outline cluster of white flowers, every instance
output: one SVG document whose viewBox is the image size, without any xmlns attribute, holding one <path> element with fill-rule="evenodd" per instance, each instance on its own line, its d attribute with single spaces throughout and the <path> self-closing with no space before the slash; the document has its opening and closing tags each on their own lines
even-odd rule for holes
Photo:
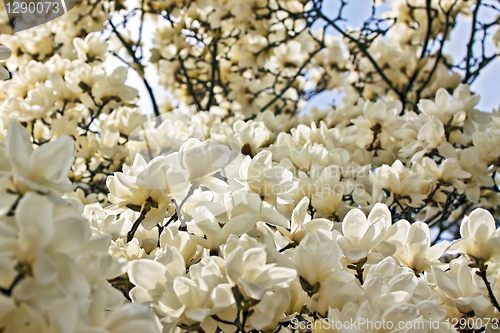
<svg viewBox="0 0 500 333">
<path fill-rule="evenodd" d="M 157 331 L 148 308 L 132 304 L 128 304 L 120 291 L 107 282 L 122 275 L 127 271 L 127 261 L 110 255 L 108 251 L 111 240 L 111 235 L 92 231 L 89 221 L 82 216 L 83 204 L 79 200 L 61 196 L 72 187 L 67 175 L 73 164 L 74 142 L 67 136 L 63 136 L 34 150 L 29 134 L 18 122 L 13 121 L 8 125 L 6 142 L 1 144 L 2 158 L 1 182 L 2 186 L 2 216 L 0 220 L 0 268 L 0 329 L 4 332 L 116 332 L 132 330 L 142 327 L 149 332 Z"/>
<path fill-rule="evenodd" d="M 440 51 L 459 15 L 472 16 L 475 25 L 480 2 L 456 0 L 392 0 L 384 22 L 395 20 L 385 34 L 372 18 L 362 29 L 340 29 L 341 13 L 336 20 L 324 14 L 322 0 L 182 0 L 140 1 L 129 13 L 123 0 L 85 0 L 63 17 L 20 35 L 9 34 L 4 11 L 0 13 L 0 57 L 6 66 L 0 71 L 0 129 L 0 333 L 249 332 L 498 332 L 500 323 L 500 232 L 495 219 L 500 215 L 500 110 L 489 113 L 478 110 L 479 97 L 467 86 L 483 66 L 470 47 L 464 77 L 450 69 L 452 61 Z M 296 115 L 314 93 L 334 89 L 343 93 L 342 103 Z M 125 83 L 130 68 L 137 72 L 148 89 L 156 116 L 140 112 L 138 91 Z M 179 103 L 158 104 L 145 72 L 156 69 L 161 83 Z M 156 25 L 149 62 L 145 60 L 143 32 L 145 22 Z M 139 35 L 126 31 L 127 20 L 141 16 Z M 113 58 L 126 65 L 109 72 L 104 61 Z M 497 22 L 479 25 L 485 35 Z M 342 32 L 341 39 L 330 34 L 331 29 Z"/>
</svg>

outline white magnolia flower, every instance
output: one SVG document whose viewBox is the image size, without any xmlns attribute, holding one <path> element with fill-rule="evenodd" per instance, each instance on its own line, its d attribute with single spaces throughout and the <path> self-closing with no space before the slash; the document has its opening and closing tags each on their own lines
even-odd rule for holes
<svg viewBox="0 0 500 333">
<path fill-rule="evenodd" d="M 264 150 L 255 156 L 253 159 L 248 156 L 246 156 L 240 168 L 240 178 L 235 179 L 248 189 L 258 194 L 266 201 L 272 205 L 276 205 L 277 196 L 286 193 L 292 189 L 296 184 L 293 180 L 293 173 L 279 165 L 273 167 L 272 158 L 272 152 Z"/>
<path fill-rule="evenodd" d="M 251 214 L 257 217 L 258 221 L 264 222 L 277 227 L 290 228 L 290 222 L 279 212 L 268 203 L 262 200 L 257 193 L 245 189 L 241 189 L 231 193 L 231 203 L 230 216 L 231 218 L 246 214 Z"/>
<path fill-rule="evenodd" d="M 400 220 L 388 228 L 385 234 L 384 240 L 389 243 L 395 245 L 396 249 L 394 256 L 402 263 L 411 269 L 417 274 L 420 274 L 434 266 L 441 264 L 438 260 L 442 255 L 448 244 L 446 240 L 431 247 L 431 237 L 428 225 L 422 222 L 415 222 L 412 224 L 405 220 Z"/>
<path fill-rule="evenodd" d="M 108 42 L 105 42 L 97 38 L 97 34 L 90 34 L 85 37 L 85 40 L 76 37 L 73 41 L 79 60 L 90 63 L 97 61 L 103 62 L 106 57 L 106 52 L 109 46 Z"/>
<path fill-rule="evenodd" d="M 447 250 L 448 253 L 459 253 L 463 255 L 469 256 L 474 260 L 482 260 L 486 261 L 497 258 L 500 254 L 500 238 L 495 227 L 495 221 L 491 213 L 484 209 L 480 208 L 476 208 L 469 216 L 465 216 L 461 222 L 460 231 L 462 239 L 456 240 L 451 244 Z"/>
<path fill-rule="evenodd" d="M 456 125 L 463 123 L 466 114 L 463 109 L 463 105 L 461 101 L 457 100 L 451 101 L 448 93 L 445 89 L 441 88 L 437 91 L 434 103 L 430 100 L 424 99 L 419 102 L 418 107 L 420 111 L 432 117 L 439 119 L 443 124 L 447 124 Z"/>
<path fill-rule="evenodd" d="M 321 229 L 330 231 L 333 227 L 333 223 L 329 220 L 324 218 L 313 219 L 312 220 L 310 214 L 306 213 L 310 203 L 309 198 L 304 197 L 295 208 L 293 211 L 291 219 L 291 230 L 289 231 L 282 227 L 278 227 L 278 230 L 286 236 L 292 241 L 299 243 L 305 237 L 307 233 L 314 233 L 318 230 Z"/>
<path fill-rule="evenodd" d="M 134 302 L 149 304 L 156 302 L 166 290 L 168 282 L 172 282 L 177 276 L 184 276 L 186 270 L 183 257 L 177 249 L 167 245 L 164 251 L 153 260 L 147 259 L 141 259 L 133 261 L 129 264 L 128 274 L 130 280 L 135 286 L 130 292 L 130 296 Z"/>
<path fill-rule="evenodd" d="M 264 296 L 266 292 L 276 286 L 287 284 L 295 278 L 297 273 L 294 269 L 283 267 L 279 267 L 275 264 L 267 264 L 266 261 L 267 256 L 266 251 L 262 248 L 252 248 L 245 251 L 242 246 L 237 246 L 228 256 L 226 260 L 226 271 L 229 282 L 233 285 L 237 285 L 245 298 L 250 299 L 261 300 Z"/>
<path fill-rule="evenodd" d="M 319 285 L 329 277 L 335 278 L 339 277 L 342 279 L 349 277 L 345 280 L 353 279 L 353 275 L 349 273 L 341 271 L 342 267 L 340 260 L 343 254 L 338 242 L 334 240 L 319 242 L 315 235 L 308 233 L 301 242 L 299 246 L 294 249 L 292 256 L 292 261 L 304 289 L 311 295 L 317 292 Z"/>
<path fill-rule="evenodd" d="M 206 248 L 216 252 L 219 248 L 219 246 L 225 243 L 230 235 L 232 234 L 240 236 L 254 228 L 257 221 L 257 216 L 250 214 L 243 214 L 228 220 L 225 224 L 221 226 L 216 218 L 210 210 L 207 207 L 201 206 L 196 208 L 192 211 L 193 217 L 193 221 L 188 224 L 188 229 L 193 235 L 191 239 L 196 243 Z"/>
<path fill-rule="evenodd" d="M 339 238 L 338 241 L 347 259 L 352 263 L 357 263 L 362 259 L 367 257 L 371 250 L 375 248 L 382 240 L 385 232 L 392 222 L 391 213 L 385 204 L 376 204 L 370 213 L 367 219 L 364 213 L 358 209 L 351 210 L 345 217 L 342 223 L 342 227 L 343 237 Z"/>
<path fill-rule="evenodd" d="M 344 194 L 343 191 L 333 189 L 329 187 L 324 187 L 320 191 L 313 194 L 311 198 L 311 205 L 315 208 L 321 213 L 327 216 L 334 216 L 340 209 L 344 205 L 343 198 Z"/>
<path fill-rule="evenodd" d="M 73 187 L 68 178 L 68 174 L 74 161 L 74 142 L 69 136 L 62 136 L 55 140 L 45 144 L 34 151 L 28 132 L 18 123 L 13 121 L 8 125 L 7 142 L 7 154 L 12 167 L 11 173 L 12 181 L 15 187 L 15 191 L 20 194 L 24 194 L 28 191 L 37 191 L 43 193 L 55 192 L 59 193 L 63 192 L 70 191 Z"/>
<path fill-rule="evenodd" d="M 121 213 L 129 208 L 140 212 L 146 215 L 141 223 L 146 229 L 150 230 L 162 221 L 170 207 L 173 215 L 173 208 L 170 197 L 173 187 L 172 182 L 176 185 L 181 184 L 185 184 L 186 175 L 180 173 L 172 172 L 164 161 L 165 157 L 160 156 L 152 160 L 147 165 L 142 155 L 137 154 L 132 166 L 128 166 L 124 165 L 123 172 L 115 172 L 113 176 L 108 177 L 106 183 L 109 190 L 108 196 L 112 206 L 107 207 L 107 211 L 111 212 L 115 214 Z"/>
<path fill-rule="evenodd" d="M 154 307 L 155 312 L 166 329 L 170 328 L 180 324 L 190 327 L 197 324 L 201 324 L 201 327 L 212 326 L 216 323 L 209 317 L 235 303 L 228 285 L 223 283 L 224 281 L 220 267 L 213 261 L 207 260 L 202 267 L 198 266 L 191 267 L 189 277 L 179 276 L 174 279 L 169 285 Z"/>
<path fill-rule="evenodd" d="M 381 201 L 384 200 L 384 189 L 390 192 L 390 202 L 386 203 L 389 204 L 396 199 L 401 203 L 413 207 L 418 207 L 424 203 L 423 201 L 427 196 L 423 191 L 424 176 L 418 172 L 414 172 L 406 167 L 404 165 L 400 160 L 396 160 L 391 166 L 387 165 L 382 165 L 369 175 L 370 181 L 373 185 L 372 194 L 375 200 Z"/>
<path fill-rule="evenodd" d="M 477 276 L 468 265 L 470 264 L 468 260 L 459 259 L 457 263 L 450 263 L 454 270 L 446 272 L 436 267 L 432 267 L 432 276 L 437 286 L 440 293 L 452 301 L 456 311 L 460 313 L 468 313 L 474 310 L 479 315 L 485 315 L 492 306 L 487 296 L 483 295 L 482 286 L 478 288 L 478 284 L 474 281 Z M 481 285 L 484 282 L 480 281 Z"/>
<path fill-rule="evenodd" d="M 106 104 L 110 108 L 110 102 L 114 101 L 118 103 L 123 102 L 132 102 L 138 97 L 138 90 L 125 84 L 128 72 L 127 68 L 122 66 L 123 67 L 117 67 L 110 75 L 106 75 L 103 79 L 96 81 L 92 88 L 92 93 L 98 103 Z M 118 105 L 112 103 L 111 105 Z"/>
<path fill-rule="evenodd" d="M 179 150 L 180 167 L 188 173 L 190 182 L 199 186 L 205 186 L 215 192 L 223 193 L 228 190 L 227 182 L 212 176 L 216 173 L 220 171 L 230 162 L 236 157 L 240 150 L 238 150 L 220 143 L 208 142 L 203 143 L 197 139 L 191 138 L 182 145 Z"/>
<path fill-rule="evenodd" d="M 284 312 L 288 306 L 290 301 L 290 293 L 288 287 L 278 288 L 274 292 L 267 291 L 259 302 L 251 309 L 254 311 L 249 320 L 249 327 L 264 331 L 273 330 L 275 329 L 283 318 Z"/>
<path fill-rule="evenodd" d="M 308 303 L 308 307 L 313 311 L 319 312 L 322 316 L 326 316 L 329 309 L 334 308 L 342 308 L 347 303 L 351 301 L 356 301 L 360 300 L 363 294 L 363 290 L 359 283 L 352 274 L 340 271 L 341 275 L 327 277 L 319 286 L 318 290 L 313 290 L 314 293 Z M 304 289 L 304 283 L 302 282 L 302 286 Z M 307 292 L 311 295 L 310 291 Z"/>
<path fill-rule="evenodd" d="M 46 285 L 54 281 L 59 276 L 67 279 L 68 268 L 65 263 L 69 256 L 77 253 L 90 236 L 90 229 L 87 221 L 80 214 L 65 214 L 54 216 L 55 210 L 54 204 L 44 196 L 29 191 L 20 200 L 16 212 L 15 218 L 18 230 L 16 257 L 19 264 L 27 266 L 32 271 L 35 281 L 40 285 Z"/>
<path fill-rule="evenodd" d="M 192 236 L 185 232 L 179 231 L 178 223 L 172 224 L 165 228 L 160 236 L 159 240 L 160 248 L 164 249 L 168 245 L 176 248 L 181 254 L 184 259 L 185 265 L 187 267 L 197 261 L 197 260 L 201 255 L 201 247 L 196 245 L 196 243 L 192 241 Z"/>
</svg>

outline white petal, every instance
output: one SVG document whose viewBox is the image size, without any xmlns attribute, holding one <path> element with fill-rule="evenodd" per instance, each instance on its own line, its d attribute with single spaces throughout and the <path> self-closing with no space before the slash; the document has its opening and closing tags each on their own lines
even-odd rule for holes
<svg viewBox="0 0 500 333">
<path fill-rule="evenodd" d="M 163 265 L 166 269 L 166 276 L 169 281 L 174 279 L 175 277 L 183 275 L 186 270 L 184 258 L 180 252 L 176 247 L 172 246 L 166 245 L 165 252 L 160 254 L 156 257 L 155 261 Z"/>
<path fill-rule="evenodd" d="M 439 107 L 433 102 L 431 100 L 423 99 L 418 104 L 418 106 L 419 110 L 429 115 L 434 116 L 441 114 L 441 111 Z"/>
<path fill-rule="evenodd" d="M 20 233 L 19 240 L 23 251 L 35 251 L 30 253 L 33 255 L 38 251 L 45 247 L 50 241 L 54 233 L 53 210 L 53 204 L 45 197 L 28 191 L 20 201 L 16 211 L 16 221 L 18 225 Z"/>
<path fill-rule="evenodd" d="M 426 258 L 431 261 L 434 261 L 440 259 L 443 254 L 445 250 L 448 246 L 449 245 L 448 241 L 443 241 L 429 248 L 427 252 Z"/>
<path fill-rule="evenodd" d="M 73 214 L 65 214 L 56 218 L 54 225 L 54 235 L 53 237 L 54 241 L 50 244 L 50 248 L 55 251 L 66 252 L 71 252 L 80 249 L 90 237 L 91 234 L 88 221 L 79 215 Z"/>
<path fill-rule="evenodd" d="M 288 268 L 282 267 L 273 267 L 269 269 L 268 274 L 271 280 L 272 284 L 273 285 L 277 285 L 289 282 L 295 279 L 297 273 L 295 269 Z"/>
<path fill-rule="evenodd" d="M 430 232 L 427 224 L 420 222 L 416 222 L 411 225 L 408 235 L 407 242 L 407 246 L 411 257 L 416 257 L 423 258 L 430 246 L 431 240 Z"/>
<path fill-rule="evenodd" d="M 167 283 L 166 274 L 167 272 L 165 266 L 155 261 L 147 259 L 138 259 L 140 260 L 132 261 L 129 265 L 129 270 L 128 272 L 130 281 L 135 285 L 143 289 L 148 290 L 162 289 Z"/>
<path fill-rule="evenodd" d="M 485 296 L 481 295 L 479 295 L 472 299 L 471 303 L 470 303 L 477 317 L 478 316 L 484 316 L 491 311 L 491 303 Z"/>
<path fill-rule="evenodd" d="M 410 273 L 401 273 L 397 275 L 396 275 L 389 281 L 388 286 L 390 291 L 405 291 L 409 293 L 409 294 L 413 294 L 418 284 L 418 282 L 413 272 L 408 272 Z"/>
<path fill-rule="evenodd" d="M 271 224 L 271 225 L 278 226 L 286 228 L 290 228 L 290 221 L 286 218 L 278 211 L 274 209 L 267 207 L 262 207 L 261 213 L 259 215 L 259 220 Z"/>
<path fill-rule="evenodd" d="M 385 228 L 383 226 L 381 229 L 382 221 L 380 220 L 376 220 L 378 221 L 371 225 L 370 226 L 365 233 L 362 238 L 359 242 L 359 246 L 362 247 L 366 247 L 370 249 L 370 250 L 377 246 L 383 238 L 385 232 Z"/>
<path fill-rule="evenodd" d="M 239 278 L 243 273 L 243 255 L 244 249 L 240 246 L 238 246 L 230 253 L 226 261 L 226 272 L 228 279 L 232 284 L 236 284 Z"/>
<path fill-rule="evenodd" d="M 213 305 L 213 312 L 217 312 L 230 306 L 235 302 L 231 289 L 231 285 L 227 284 L 221 284 L 214 288 L 211 293 L 210 298 Z"/>
<path fill-rule="evenodd" d="M 436 105 L 443 111 L 446 111 L 449 107 L 451 103 L 449 94 L 448 93 L 444 88 L 440 88 L 437 92 L 436 94 L 435 101 Z"/>
<path fill-rule="evenodd" d="M 208 316 L 210 313 L 211 309 L 207 308 L 198 308 L 200 309 L 195 309 L 190 311 L 186 311 L 185 314 L 188 318 L 194 321 L 201 322 L 205 320 Z"/>
<path fill-rule="evenodd" d="M 411 226 L 409 222 L 406 220 L 400 220 L 395 223 L 388 228 L 384 236 L 384 239 L 388 242 L 389 242 L 398 246 L 400 246 L 406 242 L 407 237 L 409 230 Z"/>
<path fill-rule="evenodd" d="M 370 226 L 367 220 L 365 214 L 361 210 L 357 209 L 351 209 L 346 215 L 342 223 L 342 230 L 344 235 L 352 241 L 356 247 L 359 243 L 359 242 L 364 235 L 366 231 Z"/>
<path fill-rule="evenodd" d="M 382 285 L 382 276 L 378 276 L 374 275 L 366 279 L 366 280 L 363 285 L 363 290 L 364 288 L 365 293 L 364 297 L 368 300 L 372 308 L 376 306 L 377 301 L 381 291 Z"/>
<path fill-rule="evenodd" d="M 72 333 L 76 332 L 78 317 L 78 310 L 76 300 L 72 299 L 58 299 L 53 302 L 49 310 L 49 317 L 52 325 L 58 332 Z"/>
<path fill-rule="evenodd" d="M 29 134 L 24 127 L 15 121 L 11 121 L 8 126 L 7 133 L 7 151 L 10 159 L 14 166 L 18 170 L 26 170 L 29 164 L 28 163 L 29 158 L 33 150 Z"/>
<path fill-rule="evenodd" d="M 368 221 L 370 225 L 375 223 L 376 222 L 380 219 L 382 223 L 382 224 L 385 228 L 389 228 L 392 224 L 392 217 L 387 205 L 381 203 L 377 203 L 372 209 L 368 217 Z"/>
<path fill-rule="evenodd" d="M 476 208 L 469 216 L 468 223 L 468 227 L 470 235 L 480 244 L 485 244 L 487 240 L 493 236 L 493 234 L 496 230 L 495 225 L 495 221 L 492 216 L 490 212 L 486 210 L 481 208 Z"/>
<path fill-rule="evenodd" d="M 65 255 L 61 254 L 52 255 L 52 259 L 54 259 L 59 267 L 59 272 L 58 279 L 63 289 L 68 294 L 74 295 L 79 298 L 83 299 L 89 297 L 91 290 L 90 284 L 80 268 L 74 260 L 74 259 Z"/>
<path fill-rule="evenodd" d="M 266 291 L 262 286 L 251 281 L 240 279 L 239 283 L 243 290 L 242 291 L 249 297 L 258 300 L 262 299 Z"/>
<path fill-rule="evenodd" d="M 179 301 L 183 304 L 188 306 L 194 307 L 198 304 L 203 302 L 202 295 L 203 297 L 203 292 L 197 285 L 196 281 L 190 279 L 186 277 L 176 277 L 173 283 L 173 289 Z"/>
<path fill-rule="evenodd" d="M 239 236 L 250 231 L 255 225 L 257 221 L 257 216 L 250 214 L 243 214 L 245 215 L 240 215 L 231 219 L 226 223 L 222 229 L 222 240 L 224 241 L 232 234 Z"/>
<path fill-rule="evenodd" d="M 445 309 L 443 307 L 436 303 L 431 301 L 425 300 L 418 303 L 417 306 L 419 310 L 419 314 L 422 316 L 427 320 L 432 321 L 439 321 L 443 320 L 447 313 Z"/>
<path fill-rule="evenodd" d="M 153 323 L 151 312 L 150 308 L 139 304 L 126 304 L 119 308 L 111 312 L 111 313 L 104 323 L 109 330 L 114 333 L 141 332 L 156 333 L 158 330 Z"/>
<path fill-rule="evenodd" d="M 461 298 L 462 294 L 455 283 L 453 281 L 447 274 L 438 268 L 434 267 L 433 266 L 432 271 L 432 272 L 438 286 L 446 295 L 452 299 L 456 299 Z"/>
<path fill-rule="evenodd" d="M 69 170 L 70 170 L 74 160 L 74 141 L 68 136 L 60 136 L 57 140 L 44 144 L 32 153 L 29 159 L 31 174 L 41 174 L 45 179 L 49 179 L 56 182 L 59 182 L 67 178 Z"/>
<path fill-rule="evenodd" d="M 215 193 L 226 193 L 229 189 L 229 185 L 224 181 L 215 177 L 205 177 L 201 183 L 201 185 L 205 186 Z"/>
<path fill-rule="evenodd" d="M 344 250 L 344 253 L 347 259 L 352 263 L 356 263 L 367 256 L 369 252 L 369 249 L 365 247 L 366 248 L 356 248 L 352 249 Z"/>
<path fill-rule="evenodd" d="M 36 279 L 41 285 L 46 285 L 50 283 L 55 280 L 58 274 L 59 268 L 56 262 L 49 256 L 43 251 L 38 253 L 38 256 L 33 266 L 33 272 Z"/>
<path fill-rule="evenodd" d="M 417 318 L 419 313 L 418 307 L 412 304 L 396 304 L 387 309 L 382 316 L 385 320 L 394 322 L 395 323 L 406 323 Z"/>
<path fill-rule="evenodd" d="M 412 295 L 404 291 L 396 291 L 394 292 L 390 292 L 382 294 L 379 298 L 378 303 L 380 306 L 385 307 L 392 306 L 396 304 L 400 304 L 404 303 L 409 299 L 410 299 Z"/>
<path fill-rule="evenodd" d="M 396 251 L 396 246 L 393 244 L 383 240 L 375 247 L 376 251 L 386 257 L 393 256 Z"/>
<path fill-rule="evenodd" d="M 498 259 L 500 256 L 500 237 L 494 237 L 489 239 L 486 243 L 484 247 L 483 254 L 483 258 L 488 260 L 493 258 Z"/>
</svg>

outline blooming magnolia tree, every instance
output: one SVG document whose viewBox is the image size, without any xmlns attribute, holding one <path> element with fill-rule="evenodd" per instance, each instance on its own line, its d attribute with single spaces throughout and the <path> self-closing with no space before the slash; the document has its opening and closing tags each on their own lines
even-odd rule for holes
<svg viewBox="0 0 500 333">
<path fill-rule="evenodd" d="M 65 16 L 20 34 L 11 34 L 7 15 L 0 17 L 0 55 L 5 61 L 0 92 L 0 333 L 254 332 L 498 332 L 500 322 L 500 231 L 495 220 L 499 215 L 500 113 L 476 110 L 480 97 L 468 87 L 497 56 L 496 45 L 500 40 L 499 19 L 484 21 L 500 10 L 497 2 L 482 0 L 412 0 L 374 1 L 370 16 L 360 28 L 348 28 L 344 23 L 348 2 L 329 0 L 167 0 L 158 1 L 84 0 Z M 470 28 L 461 59 L 453 59 L 444 49 L 459 18 Z M 301 112 L 308 100 L 321 93 L 343 97 L 332 105 Z M 142 96 L 124 82 L 132 70 L 140 76 L 148 94 Z M 155 95 L 151 73 L 156 73 L 170 97 L 163 100 Z M 139 99 L 150 100 L 152 113 L 137 107 Z M 104 61 L 123 62 L 123 66 L 110 72 Z M 147 29 L 154 31 L 153 45 L 146 47 Z"/>
</svg>

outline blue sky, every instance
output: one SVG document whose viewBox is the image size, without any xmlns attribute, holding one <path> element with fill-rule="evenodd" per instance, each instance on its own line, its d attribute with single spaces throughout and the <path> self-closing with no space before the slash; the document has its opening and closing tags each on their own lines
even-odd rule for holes
<svg viewBox="0 0 500 333">
<path fill-rule="evenodd" d="M 489 64 L 471 86 L 471 90 L 480 95 L 481 99 L 477 107 L 482 111 L 490 111 L 499 107 L 500 101 L 500 91 L 498 83 L 498 78 L 500 74 L 500 59 L 497 58 Z M 471 22 L 459 16 L 458 25 L 453 29 L 450 40 L 445 43 L 445 54 L 451 55 L 456 62 L 464 57 L 466 46 L 470 36 L 470 32 Z M 343 26 L 359 27 L 371 15 L 371 0 L 357 0 L 344 8 L 344 16 L 348 21 Z M 308 107 L 313 106 L 321 106 L 330 102 L 332 93 L 325 92 L 308 103 Z M 324 3 L 325 12 L 333 16 L 337 14 L 340 0 L 326 0 Z M 480 19 L 487 21 L 492 21 L 495 17 L 494 12 L 483 10 L 480 13 Z M 491 54 L 496 51 L 494 44 L 491 43 L 487 49 L 487 54 Z M 383 4 L 377 9 L 383 11 L 390 9 L 388 4 Z M 334 94 L 334 98 L 338 98 L 338 94 Z"/>
</svg>

